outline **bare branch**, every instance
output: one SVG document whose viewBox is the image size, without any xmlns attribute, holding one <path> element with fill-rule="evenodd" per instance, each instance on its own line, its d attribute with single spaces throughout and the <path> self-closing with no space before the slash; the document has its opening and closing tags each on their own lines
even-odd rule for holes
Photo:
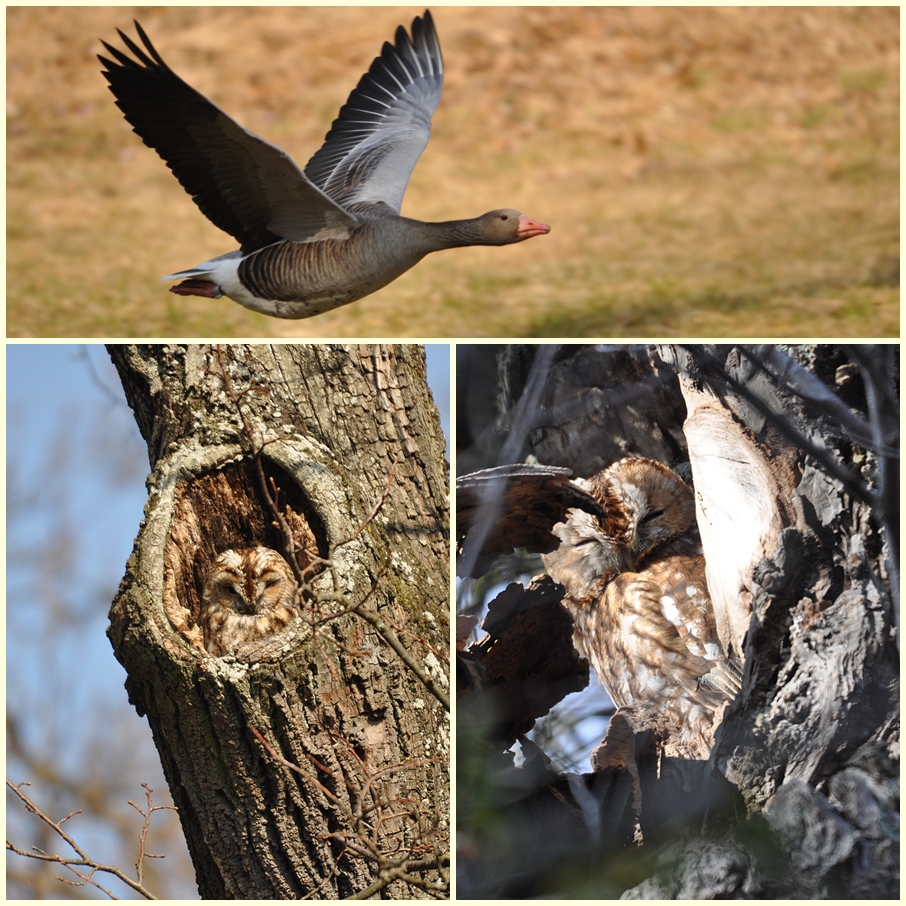
<svg viewBox="0 0 906 906">
<path fill-rule="evenodd" d="M 142 830 L 139 836 L 140 851 L 136 864 L 137 879 L 139 883 L 143 883 L 144 865 L 144 859 L 164 859 L 164 855 L 146 853 L 145 846 L 152 813 L 161 810 L 177 810 L 175 806 L 154 806 L 152 798 L 153 789 L 146 783 L 140 784 L 145 791 L 147 803 L 147 812 L 143 810 L 129 799 L 128 804 L 134 808 L 143 816 L 144 820 Z"/>
<path fill-rule="evenodd" d="M 428 674 L 402 644 L 398 636 L 394 633 L 386 619 L 381 615 L 358 604 L 354 609 L 354 612 L 372 625 L 428 690 L 444 707 L 448 712 L 450 708 L 449 696 L 440 685 L 433 679 Z"/>
<path fill-rule="evenodd" d="M 24 857 L 42 861 L 58 863 L 74 873 L 81 880 L 76 882 L 57 876 L 61 882 L 74 886 L 82 886 L 89 884 L 100 890 L 112 899 L 118 898 L 92 878 L 96 872 L 111 874 L 147 899 L 155 900 L 159 899 L 138 881 L 133 880 L 115 866 L 105 865 L 91 858 L 62 827 L 63 823 L 81 812 L 77 811 L 56 822 L 51 819 L 22 791 L 21 787 L 31 785 L 26 781 L 15 786 L 7 777 L 6 786 L 17 795 L 28 811 L 35 815 L 49 827 L 70 846 L 79 858 L 75 858 L 53 854 L 49 854 L 39 850 L 27 851 L 18 848 L 7 839 L 6 846 L 8 850 Z M 91 868 L 90 872 L 84 874 L 76 870 L 75 866 Z M 142 854 L 144 854 L 144 838 L 147 832 L 147 825 L 142 832 Z M 152 811 L 167 807 L 159 807 L 151 808 L 149 794 L 149 810 L 146 822 Z M 153 792 L 143 783 L 146 791 Z"/>
<path fill-rule="evenodd" d="M 747 357 L 782 386 L 809 404 L 814 410 L 822 412 L 836 421 L 844 428 L 851 439 L 861 446 L 871 448 L 874 444 L 870 425 L 866 420 L 850 410 L 817 375 L 809 371 L 773 344 L 758 347 L 748 346 L 740 347 Z"/>
<path fill-rule="evenodd" d="M 766 417 L 785 438 L 809 455 L 828 473 L 839 480 L 853 497 L 871 506 L 877 503 L 877 495 L 859 477 L 797 429 L 790 420 L 774 411 L 764 400 L 726 370 L 715 357 L 695 346 L 684 346 L 699 366 L 699 374 L 702 380 L 719 388 L 725 383 L 738 392 L 740 396 Z"/>
<path fill-rule="evenodd" d="M 395 470 L 400 461 L 397 457 L 392 464 L 388 475 L 385 488 L 383 493 L 370 514 L 359 527 L 354 534 L 347 538 L 338 542 L 334 546 L 334 550 L 339 547 L 349 543 L 357 538 L 361 533 L 377 516 L 386 501 L 390 491 Z"/>
</svg>

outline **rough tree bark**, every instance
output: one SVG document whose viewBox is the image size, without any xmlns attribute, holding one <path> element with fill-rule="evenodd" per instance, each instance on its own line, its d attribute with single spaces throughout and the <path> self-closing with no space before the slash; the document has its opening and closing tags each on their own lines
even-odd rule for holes
<svg viewBox="0 0 906 906">
<path fill-rule="evenodd" d="M 663 346 L 656 349 L 520 347 L 501 358 L 502 425 L 519 440 L 511 446 L 584 476 L 626 452 L 661 458 L 669 467 L 684 459 L 694 485 L 709 585 L 723 643 L 745 660 L 743 689 L 726 710 L 708 763 L 665 758 L 652 743 L 651 727 L 614 716 L 607 739 L 625 745 L 629 770 L 597 763 L 591 775 L 559 775 L 536 747 L 523 745 L 523 769 L 501 769 L 502 752 L 551 706 L 551 691 L 563 695 L 588 671 L 583 662 L 570 666 L 559 644 L 564 614 L 555 614 L 549 576 L 524 588 L 514 583 L 491 602 L 482 626 L 488 635 L 461 652 L 460 726 L 483 719 L 508 790 L 523 790 L 501 814 L 522 836 L 516 857 L 475 847 L 476 857 L 467 867 L 475 895 L 534 896 L 561 892 L 565 860 L 572 859 L 581 894 L 631 898 L 890 897 L 898 890 L 898 687 L 899 357 L 897 347 L 799 346 Z M 463 482 L 464 522 L 456 525 L 465 568 L 484 567 L 509 537 L 540 551 L 550 540 L 538 536 L 540 518 L 564 502 L 563 478 L 552 494 L 550 468 L 517 467 L 491 516 L 502 524 L 483 526 L 479 486 L 501 481 L 506 469 L 479 473 Z M 530 527 L 524 515 L 531 494 L 548 494 Z M 523 407 L 526 392 L 539 384 L 539 361 L 546 355 L 534 406 Z M 513 526 L 507 525 L 509 500 L 519 501 Z"/>
<path fill-rule="evenodd" d="M 422 898 L 445 895 L 448 859 L 449 735 L 447 708 L 449 613 L 447 481 L 442 430 L 425 379 L 424 350 L 415 346 L 278 345 L 178 346 L 109 346 L 148 450 L 151 469 L 145 517 L 111 612 L 108 634 L 127 675 L 127 693 L 140 715 L 147 715 L 205 898 Z M 309 557 L 323 558 L 319 573 L 306 575 L 305 620 L 244 656 L 213 658 L 204 651 L 198 621 L 205 570 L 225 548 L 264 545 L 288 555 L 287 528 Z"/>
</svg>

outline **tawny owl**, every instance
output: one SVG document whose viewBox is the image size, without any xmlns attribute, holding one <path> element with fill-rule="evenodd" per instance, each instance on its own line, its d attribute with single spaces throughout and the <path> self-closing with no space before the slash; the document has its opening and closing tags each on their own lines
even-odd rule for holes
<svg viewBox="0 0 906 906">
<path fill-rule="evenodd" d="M 600 518 L 574 508 L 552 531 L 560 540 L 560 548 L 543 558 L 551 576 L 566 588 L 564 603 L 573 615 L 575 647 L 587 659 L 618 708 L 652 705 L 669 730 L 672 750 L 702 758 L 712 745 L 715 711 L 739 692 L 741 675 L 738 663 L 727 655 L 719 639 L 705 577 L 705 563 L 696 522 L 693 491 L 677 474 L 656 461 L 627 457 L 584 482 L 584 487 L 608 512 Z"/>
<path fill-rule="evenodd" d="M 290 566 L 280 554 L 269 548 L 260 546 L 243 550 L 226 550 L 215 559 L 208 570 L 203 593 L 201 621 L 206 650 L 216 657 L 234 653 L 239 646 L 273 635 L 288 626 L 299 613 L 297 602 L 297 585 Z"/>
</svg>

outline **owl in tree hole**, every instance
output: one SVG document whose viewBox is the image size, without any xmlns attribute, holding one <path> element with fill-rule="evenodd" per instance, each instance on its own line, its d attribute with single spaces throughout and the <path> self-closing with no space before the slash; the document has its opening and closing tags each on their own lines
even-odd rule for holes
<svg viewBox="0 0 906 906">
<path fill-rule="evenodd" d="M 668 730 L 672 750 L 684 755 L 705 758 L 713 743 L 713 719 L 718 708 L 733 698 L 741 686 L 740 664 L 726 654 L 719 638 L 705 576 L 705 563 L 696 521 L 693 491 L 677 474 L 656 461 L 626 457 L 581 484 L 608 512 L 603 518 L 573 508 L 565 521 L 552 529 L 561 542 L 557 550 L 543 557 L 551 577 L 567 589 L 563 602 L 573 616 L 575 646 L 591 665 L 618 708 L 652 706 Z"/>
<path fill-rule="evenodd" d="M 269 548 L 259 546 L 251 549 L 223 551 L 211 564 L 206 577 L 202 601 L 201 623 L 206 650 L 215 657 L 234 653 L 240 646 L 275 634 L 289 625 L 299 613 L 297 602 L 297 585 L 290 566 L 280 554 Z"/>
</svg>

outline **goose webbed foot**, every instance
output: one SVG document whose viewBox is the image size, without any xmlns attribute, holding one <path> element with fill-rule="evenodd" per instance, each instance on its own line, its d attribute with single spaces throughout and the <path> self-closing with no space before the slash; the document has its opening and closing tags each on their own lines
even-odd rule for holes
<svg viewBox="0 0 906 906">
<path fill-rule="evenodd" d="M 209 280 L 193 279 L 189 279 L 169 288 L 170 292 L 181 295 L 195 295 L 214 299 L 221 298 L 222 294 L 218 285 Z"/>
</svg>

